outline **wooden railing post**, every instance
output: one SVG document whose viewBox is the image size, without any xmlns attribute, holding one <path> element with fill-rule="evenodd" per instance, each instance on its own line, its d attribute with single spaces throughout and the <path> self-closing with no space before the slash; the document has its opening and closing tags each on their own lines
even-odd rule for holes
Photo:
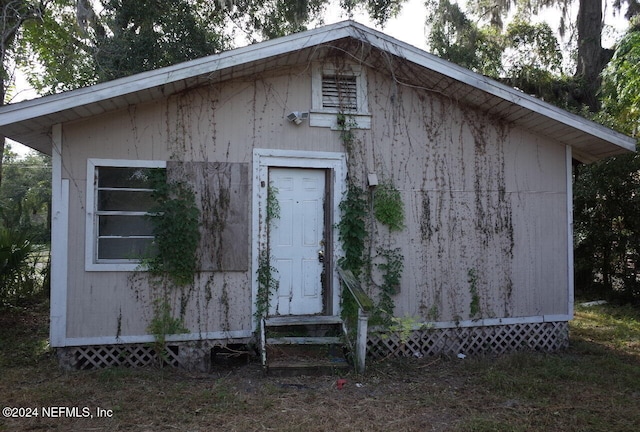
<svg viewBox="0 0 640 432">
<path fill-rule="evenodd" d="M 359 373 L 363 373 L 365 369 L 368 335 L 368 313 L 373 310 L 374 306 L 373 302 L 361 287 L 358 280 L 351 271 L 338 267 L 338 272 L 342 281 L 349 291 L 355 300 L 358 306 L 358 314 L 356 340 L 356 368 Z"/>
<path fill-rule="evenodd" d="M 367 344 L 368 336 L 367 338 L 368 326 L 368 314 L 360 308 L 358 310 L 357 337 L 356 335 L 356 351 L 357 371 L 360 373 L 364 373 L 365 369 L 365 365 L 367 349 Z"/>
</svg>

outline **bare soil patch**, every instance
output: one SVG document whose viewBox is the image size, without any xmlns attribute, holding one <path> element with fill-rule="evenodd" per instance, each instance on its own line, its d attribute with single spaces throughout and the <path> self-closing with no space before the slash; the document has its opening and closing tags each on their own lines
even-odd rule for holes
<svg viewBox="0 0 640 432">
<path fill-rule="evenodd" d="M 640 328 L 636 312 L 629 312 L 621 318 L 610 308 L 578 312 L 572 331 L 571 348 L 561 353 L 549 354 L 528 352 L 493 358 L 437 358 L 389 360 L 370 364 L 364 376 L 350 372 L 342 376 L 278 378 L 264 375 L 257 361 L 238 367 L 220 368 L 208 374 L 195 374 L 173 369 L 110 369 L 90 371 L 63 372 L 58 367 L 53 353 L 46 346 L 47 329 L 46 304 L 40 307 L 0 314 L 0 407 L 31 408 L 39 411 L 39 417 L 24 418 L 0 416 L 0 430 L 139 431 L 265 431 L 552 431 L 637 431 L 640 424 Z M 43 418 L 42 409 L 52 407 L 70 408 L 61 416 Z M 337 385 L 337 379 L 347 379 L 341 390 Z M 82 417 L 86 413 L 94 417 Z"/>
</svg>

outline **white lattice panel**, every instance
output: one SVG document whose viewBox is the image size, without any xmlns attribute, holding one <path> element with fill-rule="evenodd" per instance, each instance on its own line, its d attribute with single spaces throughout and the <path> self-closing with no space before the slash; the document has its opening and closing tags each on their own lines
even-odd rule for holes
<svg viewBox="0 0 640 432">
<path fill-rule="evenodd" d="M 59 348 L 57 352 L 61 366 L 67 369 L 78 369 L 85 370 L 118 366 L 123 367 L 168 366 L 200 371 L 205 372 L 209 371 L 213 361 L 216 356 L 220 358 L 225 357 L 225 349 L 237 355 L 242 354 L 250 354 L 246 348 L 248 340 L 241 339 L 233 340 L 203 340 L 184 342 L 177 342 L 166 346 L 162 355 L 158 356 L 152 346 L 144 344 L 99 345 Z"/>
<path fill-rule="evenodd" d="M 129 344 L 127 345 L 107 345 L 76 347 L 71 348 L 67 355 L 70 368 L 83 370 L 116 366 L 131 367 L 140 367 L 152 365 L 179 366 L 179 347 L 175 346 L 167 346 L 163 354 L 160 359 L 152 347 L 142 344 Z"/>
<path fill-rule="evenodd" d="M 401 357 L 438 355 L 442 354 L 451 355 L 462 353 L 466 355 L 485 354 L 501 354 L 518 350 L 525 350 L 554 351 L 568 347 L 568 322 L 547 322 L 545 323 L 528 323 L 479 327 L 416 330 L 405 340 L 401 340 L 400 335 L 388 332 L 368 333 L 368 356 L 377 359 L 388 357 Z"/>
</svg>

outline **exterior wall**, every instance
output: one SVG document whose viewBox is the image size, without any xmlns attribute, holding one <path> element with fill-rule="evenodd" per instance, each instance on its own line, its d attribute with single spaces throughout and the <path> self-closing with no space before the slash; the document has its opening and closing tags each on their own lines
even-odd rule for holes
<svg viewBox="0 0 640 432">
<path fill-rule="evenodd" d="M 372 112 L 381 116 L 374 118 L 371 131 L 364 131 L 358 135 L 365 144 L 356 159 L 357 169 L 361 174 L 376 172 L 379 178 L 392 180 L 402 192 L 408 227 L 399 234 L 391 234 L 379 225 L 373 236 L 374 251 L 379 247 L 401 249 L 405 266 L 400 295 L 396 299 L 395 316 L 411 315 L 431 321 L 458 322 L 469 320 L 524 317 L 568 314 L 567 205 L 567 173 L 565 147 L 496 121 L 427 90 L 394 85 L 382 74 L 369 74 L 369 87 L 378 90 L 370 98 Z M 472 283 L 478 295 L 479 312 L 471 313 Z M 384 151 L 385 145 L 390 145 L 393 151 Z"/>
<path fill-rule="evenodd" d="M 405 265 L 400 292 L 395 298 L 397 316 L 409 315 L 442 322 L 567 314 L 569 300 L 567 246 L 567 178 L 564 147 L 492 120 L 436 93 L 397 84 L 382 72 L 367 71 L 372 129 L 354 131 L 356 144 L 348 156 L 349 176 L 364 185 L 367 174 L 374 171 L 381 180 L 392 180 L 402 193 L 407 223 L 403 232 L 391 234 L 379 224 L 373 227 L 371 250 L 400 247 Z M 157 101 L 62 126 L 62 178 L 69 180 L 69 228 L 66 345 L 97 343 L 95 339 L 119 336 L 122 341 L 141 341 L 152 314 L 144 273 L 84 271 L 87 158 L 230 162 L 246 164 L 250 168 L 253 148 L 305 151 L 344 152 L 338 133 L 329 129 L 292 124 L 284 118 L 290 111 L 307 111 L 311 105 L 311 71 L 307 66 L 195 89 Z M 203 272 L 199 275 L 186 307 L 186 326 L 194 332 L 189 338 L 249 336 L 252 329 L 252 284 L 254 277 L 250 268 L 245 271 Z M 471 314 L 471 273 L 476 275 L 474 284 L 480 304 L 479 312 Z M 251 238 L 236 243 L 250 254 Z M 250 212 L 252 191 L 250 181 L 247 199 Z M 371 286 L 371 296 L 376 300 L 378 291 Z"/>
</svg>

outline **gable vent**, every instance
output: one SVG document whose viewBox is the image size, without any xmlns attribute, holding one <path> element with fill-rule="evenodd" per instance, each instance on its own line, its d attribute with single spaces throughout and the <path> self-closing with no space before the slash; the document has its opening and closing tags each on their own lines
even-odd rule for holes
<svg viewBox="0 0 640 432">
<path fill-rule="evenodd" d="M 357 100 L 357 84 L 355 76 L 323 75 L 322 80 L 322 108 L 329 109 L 337 109 L 345 111 L 357 111 L 358 107 Z"/>
</svg>

